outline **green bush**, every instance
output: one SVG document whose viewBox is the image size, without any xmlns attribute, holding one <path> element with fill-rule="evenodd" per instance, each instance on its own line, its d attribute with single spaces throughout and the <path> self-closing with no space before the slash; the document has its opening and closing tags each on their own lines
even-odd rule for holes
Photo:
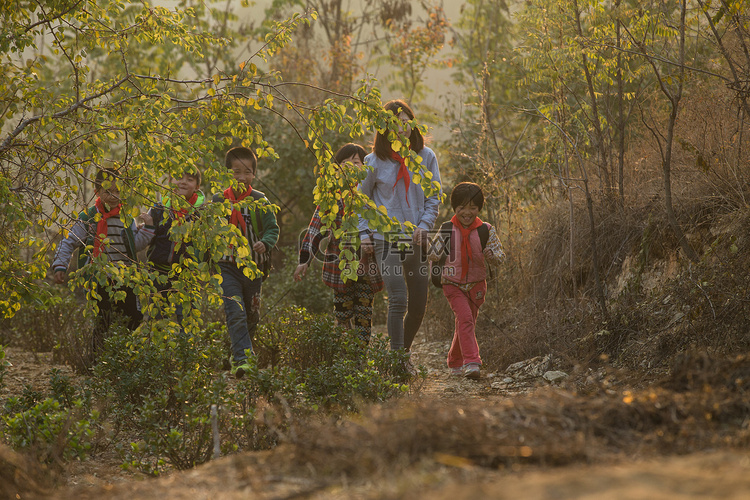
<svg viewBox="0 0 750 500">
<path fill-rule="evenodd" d="M 44 394 L 29 385 L 25 385 L 20 396 L 12 396 L 7 398 L 4 405 L 4 412 L 7 414 L 22 412 L 26 411 L 32 408 L 45 398 Z"/>
<path fill-rule="evenodd" d="M 211 459 L 213 440 L 210 416 L 212 404 L 223 410 L 239 408 L 237 393 L 229 390 L 227 378 L 223 376 L 203 381 L 209 384 L 198 389 L 194 386 L 198 380 L 204 378 L 188 371 L 176 372 L 177 383 L 173 390 L 163 390 L 149 398 L 138 409 L 137 428 L 142 437 L 139 441 L 132 443 L 129 452 L 125 454 L 127 466 L 134 467 L 144 472 L 156 475 L 167 465 L 179 469 L 188 469 Z M 223 411 L 219 423 L 220 428 L 240 423 L 236 418 L 233 422 Z M 248 420 L 253 420 L 251 413 Z"/>
<path fill-rule="evenodd" d="M 53 398 L 47 398 L 25 411 L 8 416 L 3 417 L 6 438 L 15 449 L 34 452 L 40 460 L 48 463 L 61 456 L 65 461 L 74 458 L 84 459 L 94 447 L 96 440 L 96 427 L 99 422 L 99 413 L 95 410 L 88 410 L 80 400 L 74 401 L 72 407 L 66 408 Z"/>
<path fill-rule="evenodd" d="M 18 450 L 29 451 L 36 455 L 39 460 L 48 463 L 56 460 L 83 459 L 97 448 L 100 439 L 101 419 L 99 412 L 91 407 L 90 395 L 78 392 L 68 377 L 58 370 L 54 369 L 50 373 L 50 394 L 47 395 L 27 385 L 20 396 L 8 397 L 4 404 L 2 421 L 4 425 L 4 434 L 8 443 Z"/>
<path fill-rule="evenodd" d="M 212 447 L 210 413 L 212 404 L 220 408 L 219 425 L 222 433 L 240 436 L 249 434 L 243 429 L 227 429 L 231 425 L 251 425 L 254 408 L 250 408 L 240 419 L 235 413 L 241 409 L 247 410 L 243 395 L 230 389 L 226 374 L 219 369 L 226 354 L 225 342 L 226 330 L 222 324 L 211 323 L 201 335 L 191 336 L 179 331 L 175 325 L 165 321 L 155 321 L 142 327 L 138 332 L 120 331 L 107 340 L 103 355 L 95 368 L 97 396 L 108 401 L 112 420 L 127 426 L 129 431 L 138 435 L 138 439 L 127 447 L 119 447 L 125 465 L 156 476 L 167 467 L 182 469 L 191 468 L 210 459 Z M 237 447 L 232 444 L 223 451 L 229 451 Z"/>
<path fill-rule="evenodd" d="M 58 401 L 63 407 L 68 408 L 74 406 L 77 394 L 77 390 L 73 385 L 69 377 L 68 377 L 57 368 L 53 368 L 49 373 L 50 379 L 50 383 L 51 397 Z"/>
<path fill-rule="evenodd" d="M 256 397 L 262 397 L 271 401 L 283 400 L 299 411 L 315 410 L 321 407 L 330 410 L 357 411 L 359 401 L 383 401 L 406 390 L 403 366 L 404 354 L 390 351 L 385 340 L 379 337 L 373 338 L 369 346 L 362 343 L 355 332 L 336 326 L 331 316 L 314 315 L 302 308 L 288 307 L 272 321 L 260 326 L 254 346 L 258 359 L 245 366 L 248 376 L 247 390 Z"/>
<path fill-rule="evenodd" d="M 383 338 L 374 338 L 370 346 L 364 345 L 355 333 L 336 327 L 331 317 L 314 315 L 301 308 L 289 307 L 274 315 L 272 320 L 260 326 L 254 344 L 257 356 L 244 365 L 248 375 L 238 382 L 220 367 L 227 357 L 226 329 L 223 323 L 211 323 L 200 335 L 192 336 L 179 332 L 174 324 L 164 321 L 145 324 L 136 333 L 118 329 L 106 342 L 104 351 L 95 369 L 95 395 L 108 403 L 108 419 L 127 427 L 128 435 L 138 436 L 127 446 L 118 446 L 125 465 L 155 475 L 168 468 L 186 469 L 207 461 L 212 455 L 211 406 L 216 405 L 223 453 L 241 449 L 254 450 L 272 447 L 295 418 L 320 409 L 335 412 L 357 411 L 360 402 L 385 400 L 404 391 L 403 354 L 390 352 Z M 68 394 L 64 384 L 57 384 L 59 394 Z"/>
</svg>

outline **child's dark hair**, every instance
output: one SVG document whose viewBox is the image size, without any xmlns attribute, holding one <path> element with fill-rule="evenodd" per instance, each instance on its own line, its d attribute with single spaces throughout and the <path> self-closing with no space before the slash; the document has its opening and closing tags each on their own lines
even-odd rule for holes
<svg viewBox="0 0 750 500">
<path fill-rule="evenodd" d="M 225 167 L 231 170 L 232 164 L 235 160 L 240 160 L 241 162 L 249 164 L 254 174 L 256 172 L 257 162 L 256 156 L 251 149 L 244 147 L 236 147 L 227 151 L 225 158 Z"/>
<path fill-rule="evenodd" d="M 200 187 L 202 183 L 202 175 L 201 171 L 197 168 L 193 168 L 192 170 L 188 170 L 184 171 L 184 175 L 191 177 L 196 180 L 198 186 Z"/>
<path fill-rule="evenodd" d="M 390 142 L 387 137 L 387 130 L 385 134 L 378 132 L 376 135 L 373 150 L 377 157 L 384 160 L 390 158 L 392 150 Z M 397 116 L 403 111 L 408 116 L 409 120 L 414 120 L 415 116 L 413 111 L 405 101 L 401 100 L 391 100 L 384 105 L 384 109 Z M 412 126 L 409 139 L 410 145 L 410 149 L 418 153 L 424 148 L 424 139 L 420 131 L 416 126 Z"/>
<path fill-rule="evenodd" d="M 112 168 L 105 168 L 97 171 L 94 181 L 94 186 L 96 191 L 102 189 L 104 181 L 109 181 L 110 185 L 107 187 L 111 187 L 115 186 L 115 180 L 121 177 L 116 169 Z"/>
<path fill-rule="evenodd" d="M 345 160 L 351 157 L 356 154 L 359 158 L 361 162 L 364 162 L 364 158 L 366 154 L 366 150 L 361 146 L 357 144 L 353 143 L 347 143 L 340 148 L 334 155 L 334 161 L 339 164 Z"/>
<path fill-rule="evenodd" d="M 480 186 L 471 182 L 462 182 L 454 187 L 451 193 L 450 199 L 451 205 L 454 210 L 458 207 L 467 205 L 471 203 L 475 204 L 481 211 L 484 201 L 484 196 Z"/>
</svg>

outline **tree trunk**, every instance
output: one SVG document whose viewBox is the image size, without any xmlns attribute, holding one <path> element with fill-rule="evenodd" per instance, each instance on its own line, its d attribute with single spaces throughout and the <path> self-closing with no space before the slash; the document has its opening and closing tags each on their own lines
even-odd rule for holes
<svg viewBox="0 0 750 500">
<path fill-rule="evenodd" d="M 584 50 L 583 44 L 581 44 L 581 50 L 582 64 L 587 86 L 591 101 L 592 115 L 592 124 L 594 128 L 596 141 L 601 163 L 600 173 L 602 173 L 604 184 L 608 192 L 611 190 L 612 186 L 609 169 L 608 160 L 608 156 L 603 132 L 601 127 L 595 90 L 593 84 L 593 79 L 588 67 L 588 59 Z M 574 0 L 574 6 L 577 32 L 580 39 L 584 38 L 580 20 L 580 12 L 578 6 L 577 0 Z"/>
<path fill-rule="evenodd" d="M 616 23 L 617 64 L 617 72 L 616 76 L 617 82 L 618 106 L 618 119 L 617 124 L 618 146 L 618 193 L 620 206 L 624 206 L 624 167 L 625 145 L 625 136 L 626 122 L 623 109 L 624 97 L 622 70 L 621 32 L 621 25 L 618 11 L 618 17 Z M 618 0 L 615 7 L 619 10 L 620 0 Z"/>
<path fill-rule="evenodd" d="M 673 209 L 671 185 L 671 161 L 674 137 L 674 131 L 678 115 L 678 110 L 683 88 L 685 70 L 684 66 L 685 58 L 685 30 L 686 0 L 681 1 L 679 53 L 679 72 L 677 90 L 672 94 L 665 92 L 671 103 L 671 108 L 663 162 L 663 173 L 666 215 L 669 223 L 685 254 L 692 261 L 698 261 L 698 255 L 690 245 L 679 224 Z"/>
</svg>

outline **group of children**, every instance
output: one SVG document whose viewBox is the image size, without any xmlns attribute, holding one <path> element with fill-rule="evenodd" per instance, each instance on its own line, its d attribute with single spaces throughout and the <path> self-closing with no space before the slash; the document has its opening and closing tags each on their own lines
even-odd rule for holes
<svg viewBox="0 0 750 500">
<path fill-rule="evenodd" d="M 323 282 L 334 290 L 334 314 L 338 323 L 351 325 L 363 342 L 369 342 L 374 294 L 385 288 L 388 295 L 387 329 L 392 349 L 409 351 L 425 312 L 430 275 L 440 273 L 439 282 L 455 316 L 455 331 L 446 363 L 452 374 L 478 380 L 481 362 L 475 331 L 478 309 L 486 298 L 486 263 L 497 264 L 505 257 L 495 229 L 477 217 L 485 198 L 478 184 L 463 182 L 453 188 L 450 200 L 454 215 L 432 239 L 429 235 L 437 219 L 441 193 L 426 194 L 407 166 L 409 160 L 400 156 L 392 146 L 394 140 L 406 145 L 421 158 L 421 164 L 439 184 L 440 174 L 436 157 L 413 122 L 415 115 L 406 103 L 397 99 L 384 105 L 401 123 L 396 135 L 378 131 L 371 154 L 357 144 L 346 144 L 333 156 L 337 164 L 369 165 L 368 174 L 358 188 L 402 224 L 400 231 L 386 235 L 370 227 L 369 221 L 360 217 L 361 256 L 357 280 L 343 280 L 339 266 L 339 240 L 330 237 L 322 272 Z M 176 244 L 170 237 L 171 226 L 196 217 L 205 200 L 200 190 L 201 174 L 195 169 L 172 181 L 175 200 L 167 199 L 140 216 L 144 225 L 125 224 L 121 216 L 116 170 L 101 170 L 95 178 L 96 203 L 81 215 L 60 245 L 52 267 L 55 282 L 64 283 L 70 259 L 76 248 L 85 247 L 78 266 L 101 256 L 119 266 L 135 259 L 138 252 L 146 248 L 148 261 L 158 271 L 166 273 L 185 256 L 189 246 Z M 239 146 L 226 152 L 225 165 L 237 182 L 211 199 L 214 203 L 232 202 L 229 221 L 248 242 L 249 256 L 232 247 L 216 260 L 221 273 L 225 315 L 231 345 L 233 370 L 237 378 L 242 378 L 247 357 L 252 355 L 252 340 L 259 321 L 261 287 L 270 263 L 269 256 L 279 237 L 279 226 L 264 194 L 252 188 L 258 161 L 251 149 Z M 99 310 L 91 347 L 93 353 L 100 351 L 114 311 L 126 316 L 128 328 L 134 329 L 143 320 L 134 291 L 124 287 L 125 301 L 113 302 L 108 293 L 96 293 Z M 293 275 L 296 282 L 302 280 L 323 238 L 320 210 L 317 206 L 300 247 L 298 264 Z M 345 208 L 340 203 L 333 230 L 341 226 Z M 246 272 L 248 260 L 253 260 L 261 274 Z M 260 202 L 251 207 L 236 204 L 248 198 Z M 158 289 L 164 293 L 172 287 L 169 281 Z M 415 373 L 407 355 L 405 370 Z M 417 229 L 405 231 L 407 221 Z M 177 321 L 183 318 L 178 307 Z"/>
<path fill-rule="evenodd" d="M 174 240 L 170 234 L 173 226 L 196 218 L 205 198 L 200 189 L 202 179 L 200 170 L 187 171 L 179 178 L 171 179 L 174 198 L 168 197 L 140 216 L 145 224 L 139 226 L 133 221 L 126 225 L 120 213 L 121 207 L 117 183 L 120 175 L 113 169 L 103 169 L 97 173 L 94 183 L 96 198 L 94 205 L 80 214 L 66 237 L 59 245 L 52 266 L 53 278 L 56 283 L 64 283 L 73 253 L 80 248 L 78 264 L 79 269 L 98 257 L 117 265 L 124 265 L 137 259 L 137 253 L 145 249 L 148 262 L 155 271 L 168 275 L 174 264 L 179 264 L 191 248 Z M 250 254 L 246 260 L 240 257 L 236 247 L 216 259 L 222 278 L 222 292 L 228 332 L 231 341 L 233 370 L 238 378 L 244 376 L 243 366 L 252 348 L 252 339 L 259 321 L 261 285 L 270 264 L 269 253 L 278 240 L 279 230 L 273 211 L 264 207 L 270 204 L 263 193 L 252 188 L 258 160 L 252 150 L 244 147 L 237 147 L 227 151 L 225 165 L 236 181 L 236 185 L 215 196 L 212 201 L 218 204 L 230 199 L 232 207 L 229 221 L 249 243 Z M 105 333 L 109 330 L 115 313 L 123 316 L 129 329 L 135 329 L 144 318 L 132 288 L 124 287 L 108 292 L 94 280 L 91 288 L 99 309 L 88 353 L 92 364 L 103 347 Z M 173 286 L 168 278 L 164 284 L 157 284 L 158 293 L 167 293 Z M 234 205 L 249 197 L 259 202 L 252 207 Z M 262 273 L 245 272 L 250 258 Z M 111 300 L 117 291 L 125 292 L 125 301 Z M 177 322 L 182 323 L 182 311 L 179 305 L 176 309 Z"/>
</svg>

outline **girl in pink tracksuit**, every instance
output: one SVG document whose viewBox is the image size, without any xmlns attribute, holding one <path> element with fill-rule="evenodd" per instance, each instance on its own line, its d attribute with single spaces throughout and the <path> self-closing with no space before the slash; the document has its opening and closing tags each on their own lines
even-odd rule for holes
<svg viewBox="0 0 750 500">
<path fill-rule="evenodd" d="M 435 263 L 446 255 L 440 280 L 444 294 L 448 300 L 455 316 L 455 330 L 447 361 L 453 375 L 462 375 L 467 378 L 478 379 L 480 375 L 481 360 L 475 332 L 476 321 L 479 307 L 484 303 L 487 288 L 486 279 L 486 262 L 490 264 L 499 264 L 505 256 L 501 244 L 494 227 L 488 223 L 482 222 L 477 215 L 483 206 L 484 196 L 480 187 L 476 183 L 464 182 L 456 185 L 451 194 L 450 201 L 455 214 L 449 222 L 444 223 L 436 238 L 441 240 L 433 243 L 429 259 Z"/>
</svg>

